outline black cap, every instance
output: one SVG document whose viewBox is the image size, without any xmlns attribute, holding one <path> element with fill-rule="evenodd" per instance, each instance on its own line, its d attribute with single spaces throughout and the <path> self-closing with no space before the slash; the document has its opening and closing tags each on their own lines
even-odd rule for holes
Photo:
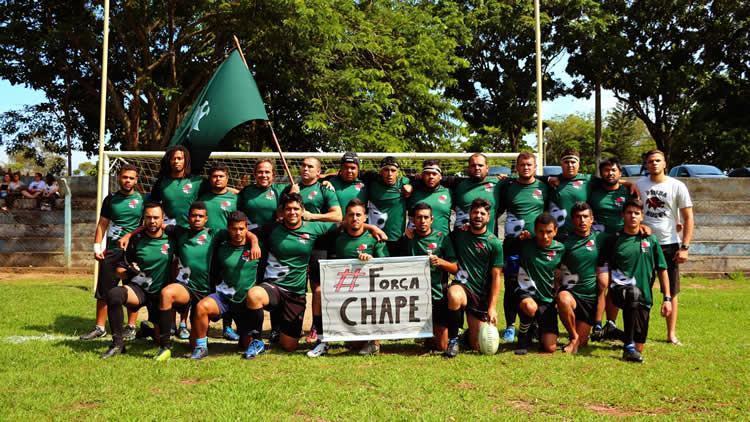
<svg viewBox="0 0 750 422">
<path fill-rule="evenodd" d="M 397 168 L 397 169 L 401 167 L 400 166 L 395 157 L 391 156 L 386 156 L 381 160 L 380 164 L 380 168 L 382 168 L 388 166 L 393 166 Z"/>
<path fill-rule="evenodd" d="M 357 154 L 354 152 L 347 152 L 342 156 L 341 160 L 341 164 L 349 163 L 353 163 L 359 165 L 360 161 Z"/>
</svg>

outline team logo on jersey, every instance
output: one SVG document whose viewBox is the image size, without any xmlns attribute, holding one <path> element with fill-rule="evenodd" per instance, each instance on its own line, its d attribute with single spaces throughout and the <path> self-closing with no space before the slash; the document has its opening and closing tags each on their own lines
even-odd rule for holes
<svg viewBox="0 0 750 422">
<path fill-rule="evenodd" d="M 128 206 L 129 208 L 134 209 L 136 208 L 139 202 L 139 200 L 137 199 L 133 199 L 129 201 Z"/>
<path fill-rule="evenodd" d="M 225 200 L 221 202 L 220 208 L 225 211 L 229 209 L 231 205 L 230 201 L 226 200 Z"/>
<path fill-rule="evenodd" d="M 190 194 L 192 190 L 192 184 L 190 183 L 186 183 L 182 188 L 183 193 L 186 194 Z"/>
<path fill-rule="evenodd" d="M 198 245 L 203 245 L 206 243 L 207 237 L 205 233 L 203 234 L 202 234 L 196 239 L 196 243 L 200 244 Z"/>
<path fill-rule="evenodd" d="M 646 201 L 646 204 L 648 208 L 655 209 L 659 209 L 665 207 L 666 203 L 661 199 L 656 196 L 649 196 Z"/>
<path fill-rule="evenodd" d="M 625 199 L 626 198 L 621 196 L 616 198 L 615 197 L 615 202 L 616 206 L 620 207 L 620 208 L 624 205 Z"/>
<path fill-rule="evenodd" d="M 640 245 L 643 253 L 647 253 L 649 251 L 650 243 L 646 240 L 642 240 Z"/>
<path fill-rule="evenodd" d="M 357 191 L 361 191 L 364 186 L 364 184 L 360 182 L 359 182 L 354 185 L 354 186 Z"/>
<path fill-rule="evenodd" d="M 250 251 L 248 250 L 244 250 L 241 256 L 241 259 L 246 262 L 250 261 L 251 257 L 250 256 Z"/>
<path fill-rule="evenodd" d="M 438 201 L 443 204 L 445 204 L 447 201 L 447 195 L 443 194 L 438 197 Z"/>
<path fill-rule="evenodd" d="M 437 244 L 434 242 L 432 242 L 427 245 L 427 248 L 430 252 L 431 253 L 435 250 L 437 249 Z"/>
<path fill-rule="evenodd" d="M 300 235 L 298 239 L 300 243 L 305 244 L 306 244 L 309 239 L 310 239 L 310 235 L 308 233 L 304 233 Z"/>
<path fill-rule="evenodd" d="M 492 192 L 492 191 L 494 187 L 494 183 L 488 182 L 489 183 L 485 183 L 484 188 L 485 191 L 488 192 Z"/>
<path fill-rule="evenodd" d="M 572 186 L 577 189 L 580 189 L 583 185 L 583 181 L 581 180 L 576 180 L 572 182 Z"/>
<path fill-rule="evenodd" d="M 170 244 L 166 243 L 161 246 L 161 254 L 166 255 L 168 254 L 169 249 L 169 245 Z"/>
<path fill-rule="evenodd" d="M 539 189 L 535 189 L 532 194 L 532 195 L 535 199 L 540 200 L 542 199 L 542 191 Z"/>
<path fill-rule="evenodd" d="M 595 246 L 595 241 L 592 239 L 590 239 L 586 242 L 585 247 L 586 249 L 590 251 L 593 251 Z"/>
<path fill-rule="evenodd" d="M 367 244 L 363 244 L 365 243 L 358 245 L 357 250 L 358 252 L 362 252 L 366 251 L 368 247 Z"/>
<path fill-rule="evenodd" d="M 481 242 L 475 242 L 475 244 L 474 245 L 478 252 L 485 250 L 485 244 Z"/>
<path fill-rule="evenodd" d="M 556 255 L 556 251 L 553 250 L 551 251 L 546 252 L 545 256 L 548 261 L 552 261 L 555 257 Z"/>
<path fill-rule="evenodd" d="M 265 195 L 265 198 L 271 200 L 275 199 L 275 194 L 273 190 L 269 190 Z"/>
<path fill-rule="evenodd" d="M 312 200 L 318 195 L 318 191 L 316 190 L 314 190 L 310 192 L 307 197 L 308 199 Z"/>
</svg>

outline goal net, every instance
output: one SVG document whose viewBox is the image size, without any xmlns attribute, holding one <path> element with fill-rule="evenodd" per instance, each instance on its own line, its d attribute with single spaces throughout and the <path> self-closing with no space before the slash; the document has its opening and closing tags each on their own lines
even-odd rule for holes
<svg viewBox="0 0 750 422">
<path fill-rule="evenodd" d="M 139 184 L 144 192 L 149 192 L 159 173 L 160 161 L 165 152 L 153 151 L 110 151 L 104 153 L 104 166 L 105 170 L 102 197 L 113 191 L 118 189 L 116 176 L 119 169 L 123 164 L 132 164 L 139 168 Z M 396 157 L 405 175 L 420 174 L 423 160 L 433 159 L 439 160 L 444 175 L 466 175 L 468 158 L 472 153 L 374 153 L 358 153 L 361 163 L 359 172 L 378 171 L 380 160 L 388 155 Z M 253 182 L 254 166 L 259 159 L 271 159 L 275 164 L 276 182 L 281 183 L 289 182 L 278 154 L 274 152 L 214 152 L 204 167 L 202 175 L 211 167 L 219 164 L 227 166 L 229 170 L 229 186 L 239 189 Z M 286 161 L 293 176 L 297 177 L 302 160 L 307 157 L 316 157 L 322 162 L 322 175 L 335 174 L 338 170 L 343 153 L 297 152 L 285 153 Z M 515 159 L 519 153 L 487 153 L 490 175 L 509 174 L 515 167 Z"/>
</svg>

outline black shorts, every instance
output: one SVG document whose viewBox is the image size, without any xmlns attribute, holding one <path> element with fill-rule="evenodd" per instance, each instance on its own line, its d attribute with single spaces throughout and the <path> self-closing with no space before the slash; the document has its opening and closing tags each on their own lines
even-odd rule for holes
<svg viewBox="0 0 750 422">
<path fill-rule="evenodd" d="M 592 326 L 594 325 L 595 314 L 596 310 L 596 300 L 588 300 L 582 299 L 578 297 L 572 292 L 570 292 L 575 301 L 576 305 L 574 313 L 575 315 L 576 321 L 580 321 Z"/>
<path fill-rule="evenodd" d="M 488 311 L 489 302 L 486 294 L 480 295 L 473 291 L 464 284 L 458 284 L 463 288 L 467 298 L 466 312 L 473 317 L 483 322 L 489 321 Z"/>
<path fill-rule="evenodd" d="M 123 258 L 124 251 L 121 249 L 106 249 L 104 256 L 104 260 L 99 261 L 99 265 L 97 283 L 94 296 L 97 299 L 106 300 L 108 292 L 119 284 L 119 279 L 116 275 L 116 269 Z"/>
<path fill-rule="evenodd" d="M 306 307 L 306 295 L 298 295 L 279 287 L 271 283 L 265 282 L 258 285 L 266 291 L 269 297 L 269 304 L 266 308 L 272 313 L 278 310 L 280 314 L 281 320 L 279 329 L 281 333 L 291 337 L 297 338 L 301 337 L 303 320 Z"/>
<path fill-rule="evenodd" d="M 517 294 L 519 307 L 520 309 L 520 304 L 524 299 L 529 298 L 533 299 L 537 305 L 537 311 L 534 317 L 534 321 L 538 324 L 540 334 L 550 333 L 552 334 L 559 335 L 558 321 L 558 313 L 554 302 L 548 303 L 539 301 L 530 294 L 520 290 Z"/>
<path fill-rule="evenodd" d="M 661 245 L 662 251 L 667 264 L 667 271 L 669 279 L 670 293 L 672 297 L 677 296 L 680 291 L 680 281 L 679 264 L 674 260 L 679 250 L 680 246 L 677 242 L 673 244 Z"/>
<path fill-rule="evenodd" d="M 623 314 L 627 312 L 633 312 L 634 325 L 633 338 L 634 342 L 639 343 L 645 343 L 647 338 L 650 318 L 650 307 L 641 301 L 637 301 L 636 305 L 629 306 L 626 292 L 628 288 L 639 289 L 634 286 L 621 286 L 615 285 L 610 287 L 609 291 L 611 294 L 613 304 L 623 310 Z"/>
<path fill-rule="evenodd" d="M 320 259 L 327 259 L 327 250 L 323 249 L 314 249 L 313 248 L 308 267 L 308 275 L 310 282 L 311 289 L 312 287 L 319 286 L 321 281 L 320 276 Z"/>
<path fill-rule="evenodd" d="M 433 326 L 448 327 L 449 324 L 447 299 L 445 296 L 439 300 L 433 300 L 432 307 L 432 316 Z"/>
<path fill-rule="evenodd" d="M 190 298 L 189 302 L 184 305 L 178 305 L 174 307 L 174 310 L 183 315 L 189 311 L 191 315 L 195 315 L 195 308 L 200 301 L 208 295 L 208 294 L 197 292 L 192 290 L 185 285 L 181 284 L 188 291 Z"/>
<path fill-rule="evenodd" d="M 130 311 L 136 311 L 145 306 L 148 312 L 148 320 L 155 325 L 159 323 L 159 314 L 160 294 L 151 294 L 146 292 L 139 286 L 133 283 L 127 283 L 126 286 L 132 289 L 139 302 L 138 305 L 132 306 L 127 306 Z"/>
</svg>

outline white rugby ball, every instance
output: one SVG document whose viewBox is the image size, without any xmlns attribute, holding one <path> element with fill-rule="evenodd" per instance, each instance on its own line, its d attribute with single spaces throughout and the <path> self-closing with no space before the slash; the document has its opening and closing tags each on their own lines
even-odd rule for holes
<svg viewBox="0 0 750 422">
<path fill-rule="evenodd" d="M 484 322 L 482 322 L 479 329 L 479 334 L 478 338 L 480 350 L 481 353 L 487 355 L 492 355 L 498 352 L 500 337 L 497 327 L 491 324 Z"/>
</svg>

